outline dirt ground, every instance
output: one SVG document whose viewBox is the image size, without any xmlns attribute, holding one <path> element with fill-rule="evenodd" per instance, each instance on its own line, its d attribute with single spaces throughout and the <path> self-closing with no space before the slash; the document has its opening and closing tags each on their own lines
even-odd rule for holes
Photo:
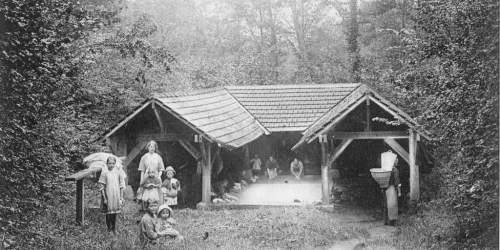
<svg viewBox="0 0 500 250">
<path fill-rule="evenodd" d="M 383 225 L 380 204 L 379 189 L 362 180 L 350 180 L 351 186 L 346 187 L 342 200 L 326 206 L 320 205 L 316 207 L 325 212 L 330 213 L 337 219 L 342 222 L 349 223 L 354 227 L 366 230 L 369 235 L 365 238 L 359 238 L 349 239 L 339 242 L 327 249 L 373 249 L 369 243 L 376 240 L 389 240 L 394 236 L 397 231 L 397 227 L 387 226 Z M 279 176 L 273 180 L 265 178 L 261 178 L 247 189 L 242 191 L 239 202 L 234 202 L 233 205 L 260 205 L 264 206 L 273 205 L 293 206 L 314 205 L 321 201 L 321 181 L 320 176 L 306 176 L 298 181 L 290 176 Z"/>
<path fill-rule="evenodd" d="M 321 210 L 333 214 L 339 220 L 348 223 L 352 223 L 352 226 L 366 230 L 369 234 L 367 238 L 359 238 L 349 239 L 345 241 L 341 241 L 329 248 L 332 250 L 373 249 L 369 246 L 369 242 L 377 240 L 389 240 L 394 237 L 397 231 L 397 227 L 383 225 L 381 215 L 379 209 L 370 209 L 339 205 L 335 205 L 331 207 L 322 207 Z"/>
</svg>

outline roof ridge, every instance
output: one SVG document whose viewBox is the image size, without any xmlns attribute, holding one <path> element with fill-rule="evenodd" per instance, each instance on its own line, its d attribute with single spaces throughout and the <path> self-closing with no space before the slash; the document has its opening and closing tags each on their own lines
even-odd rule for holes
<svg viewBox="0 0 500 250">
<path fill-rule="evenodd" d="M 330 84 L 301 84 L 279 85 L 232 85 L 224 86 L 224 88 L 229 89 L 288 89 L 301 88 L 299 89 L 306 88 L 322 88 L 343 87 L 353 87 L 361 85 L 363 83 L 334 83 Z"/>
<path fill-rule="evenodd" d="M 181 97 L 198 95 L 203 94 L 216 92 L 221 90 L 225 90 L 225 88 L 221 86 L 216 86 L 218 87 L 214 87 L 201 89 L 190 90 L 178 91 L 172 93 L 168 93 L 158 94 L 155 93 L 150 96 L 150 98 L 158 98 L 177 97 Z"/>
</svg>

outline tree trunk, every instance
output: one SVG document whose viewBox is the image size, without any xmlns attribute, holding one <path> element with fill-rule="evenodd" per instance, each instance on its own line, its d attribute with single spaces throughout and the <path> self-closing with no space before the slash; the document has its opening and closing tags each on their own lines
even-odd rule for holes
<svg viewBox="0 0 500 250">
<path fill-rule="evenodd" d="M 313 78 L 313 72 L 310 66 L 305 43 L 304 24 L 304 13 L 303 0 L 291 0 L 290 3 L 292 11 L 293 22 L 296 35 L 297 39 L 299 53 L 301 61 L 301 65 L 307 70 L 309 79 Z M 299 1 L 299 5 L 300 9 L 298 9 L 296 1 Z"/>
<path fill-rule="evenodd" d="M 276 28 L 272 9 L 272 3 L 269 3 L 267 7 L 269 16 L 269 21 L 268 23 L 270 28 L 271 34 L 271 42 L 272 50 L 273 64 L 273 68 L 274 74 L 273 75 L 275 83 L 278 81 L 278 64 L 279 60 L 278 57 L 277 36 Z"/>
</svg>

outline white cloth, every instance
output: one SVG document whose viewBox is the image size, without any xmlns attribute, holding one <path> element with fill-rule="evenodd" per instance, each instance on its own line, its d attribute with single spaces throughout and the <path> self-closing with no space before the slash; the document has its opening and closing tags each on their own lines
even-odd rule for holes
<svg viewBox="0 0 500 250">
<path fill-rule="evenodd" d="M 387 202 L 388 214 L 389 220 L 397 220 L 398 218 L 398 201 L 396 188 L 392 185 L 386 189 L 386 196 Z"/>
</svg>

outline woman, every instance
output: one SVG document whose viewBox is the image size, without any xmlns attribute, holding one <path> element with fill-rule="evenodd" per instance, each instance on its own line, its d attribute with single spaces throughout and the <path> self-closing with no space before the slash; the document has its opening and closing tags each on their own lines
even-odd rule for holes
<svg viewBox="0 0 500 250">
<path fill-rule="evenodd" d="M 390 224 L 388 225 L 394 226 L 398 217 L 398 199 L 401 195 L 401 186 L 399 176 L 399 172 L 397 168 L 393 166 L 389 182 L 389 187 L 385 191 L 386 198 L 387 214 L 388 222 L 384 220 L 385 225 Z"/>
<path fill-rule="evenodd" d="M 161 176 L 165 169 L 161 156 L 156 153 L 158 149 L 158 144 L 154 141 L 150 141 L 146 146 L 148 152 L 141 159 L 138 170 L 141 171 L 141 183 L 147 175 L 145 172 L 148 168 L 156 173 L 155 178 L 159 179 L 161 184 Z M 163 193 L 160 188 L 161 187 L 157 188 L 158 197 L 163 197 Z M 159 198 L 159 205 L 163 205 L 163 199 Z"/>
</svg>

